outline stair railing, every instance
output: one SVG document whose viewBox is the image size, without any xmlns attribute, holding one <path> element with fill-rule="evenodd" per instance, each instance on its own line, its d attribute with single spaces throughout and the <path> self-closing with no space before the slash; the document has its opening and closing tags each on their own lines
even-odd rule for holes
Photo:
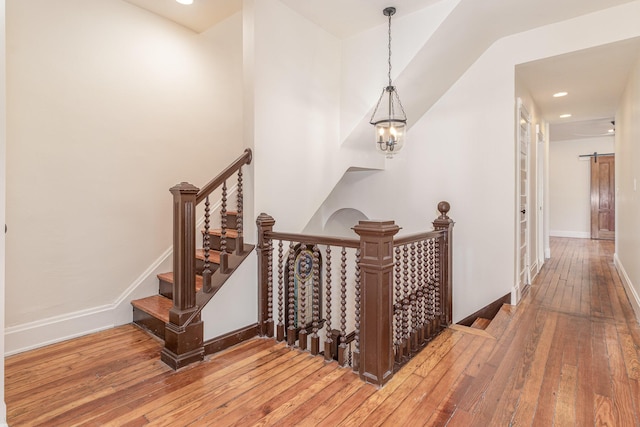
<svg viewBox="0 0 640 427">
<path fill-rule="evenodd" d="M 326 360 L 336 359 L 340 365 L 349 365 L 367 382 L 383 386 L 394 372 L 452 322 L 452 239 L 453 221 L 448 217 L 449 203 L 441 202 L 438 206 L 440 216 L 433 222 L 434 230 L 400 238 L 394 237 L 400 229 L 393 221 L 361 221 L 353 228 L 359 238 L 352 239 L 276 232 L 272 230 L 276 220 L 264 213 L 257 218 L 258 232 L 259 331 L 262 336 L 272 337 L 315 355 L 323 354 Z M 332 261 L 339 256 L 339 262 Z"/>
<path fill-rule="evenodd" d="M 209 240 L 210 216 L 209 194 L 221 187 L 221 244 L 219 273 L 223 275 L 229 272 L 229 252 L 226 247 L 227 219 L 227 180 L 237 174 L 237 196 L 236 207 L 238 214 L 236 254 L 240 254 L 244 251 L 242 222 L 243 196 L 243 183 L 242 166 L 250 164 L 252 157 L 251 149 L 246 149 L 242 155 L 201 189 L 187 182 L 180 183 L 170 189 L 173 196 L 173 269 L 174 274 L 173 291 L 173 306 L 169 313 L 169 321 L 165 328 L 165 346 L 161 355 L 162 360 L 170 366 L 176 369 L 203 358 L 203 326 L 200 315 L 203 305 L 209 300 L 214 288 L 212 281 L 213 274 L 211 265 Z M 204 201 L 204 223 L 203 246 L 204 257 L 203 280 L 203 295 L 199 302 L 196 293 L 196 207 Z"/>
</svg>

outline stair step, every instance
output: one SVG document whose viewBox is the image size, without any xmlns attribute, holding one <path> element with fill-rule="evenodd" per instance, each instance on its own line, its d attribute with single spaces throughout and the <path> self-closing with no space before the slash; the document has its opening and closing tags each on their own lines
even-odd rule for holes
<svg viewBox="0 0 640 427">
<path fill-rule="evenodd" d="M 506 329 L 511 320 L 513 313 L 513 306 L 508 304 L 504 304 L 500 309 L 487 328 L 486 331 L 492 334 L 493 336 L 498 337 L 502 335 Z"/>
<path fill-rule="evenodd" d="M 234 239 L 238 237 L 238 232 L 236 229 L 232 229 L 228 228 L 226 231 L 226 237 Z M 221 236 L 222 234 L 222 230 L 223 229 L 220 228 L 216 229 L 210 229 L 209 232 L 210 235 Z"/>
<path fill-rule="evenodd" d="M 472 323 L 471 328 L 481 329 L 484 330 L 488 327 L 492 320 L 488 319 L 479 317 Z"/>
<path fill-rule="evenodd" d="M 165 324 L 169 322 L 169 312 L 173 305 L 172 300 L 159 295 L 152 296 L 132 301 L 133 309 L 133 319 L 134 323 L 146 329 L 158 337 L 164 340 Z"/>
<path fill-rule="evenodd" d="M 210 243 L 210 248 L 216 250 L 221 250 L 221 243 L 222 229 L 209 229 Z M 226 249 L 229 251 L 234 251 L 236 248 L 236 240 L 238 237 L 238 231 L 234 229 L 226 229 Z M 202 232 L 204 237 L 204 229 Z"/>
<path fill-rule="evenodd" d="M 227 221 L 226 225 L 228 230 L 231 229 L 237 229 L 238 215 L 237 211 L 227 211 Z"/>
<path fill-rule="evenodd" d="M 210 263 L 217 264 L 221 263 L 220 262 L 220 252 L 215 250 L 210 250 L 209 253 L 209 259 Z M 199 260 L 204 261 L 205 257 L 204 256 L 204 250 L 202 249 L 197 249 L 196 252 L 196 259 Z"/>
<path fill-rule="evenodd" d="M 159 280 L 159 294 L 171 300 L 173 296 L 173 288 L 174 276 L 173 272 L 168 272 L 156 275 Z M 201 275 L 196 275 L 195 280 L 196 292 L 201 291 L 203 284 L 203 279 Z"/>
</svg>

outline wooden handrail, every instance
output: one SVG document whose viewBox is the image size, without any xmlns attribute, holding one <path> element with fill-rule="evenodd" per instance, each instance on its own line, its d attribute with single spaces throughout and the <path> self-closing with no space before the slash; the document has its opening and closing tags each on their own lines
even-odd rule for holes
<svg viewBox="0 0 640 427">
<path fill-rule="evenodd" d="M 360 248 L 360 242 L 358 239 L 340 238 L 342 237 L 312 235 L 289 233 L 269 231 L 264 233 L 265 237 L 270 240 L 280 240 L 301 242 L 310 243 L 321 245 L 334 246 L 339 246 L 349 248 Z"/>
<path fill-rule="evenodd" d="M 403 245 L 420 241 L 432 239 L 440 237 L 444 234 L 442 230 L 432 230 L 434 231 L 424 232 L 409 235 L 394 239 L 394 246 Z"/>
<path fill-rule="evenodd" d="M 252 152 L 250 148 L 245 149 L 243 154 L 217 176 L 214 178 L 199 191 L 196 197 L 196 205 L 201 202 L 210 194 L 221 185 L 244 165 L 246 164 L 250 164 L 252 159 Z"/>
</svg>

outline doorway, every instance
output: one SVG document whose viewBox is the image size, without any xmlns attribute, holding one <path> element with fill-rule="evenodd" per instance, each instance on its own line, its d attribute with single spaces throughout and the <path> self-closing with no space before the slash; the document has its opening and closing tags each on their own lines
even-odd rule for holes
<svg viewBox="0 0 640 427">
<path fill-rule="evenodd" d="M 521 99 L 519 97 L 517 102 L 518 110 L 517 154 L 518 184 L 517 207 L 518 229 L 516 234 L 517 246 L 517 279 L 515 299 L 518 302 L 531 281 L 529 265 L 530 256 L 529 251 L 530 238 L 529 231 L 529 151 L 531 136 L 531 117 Z"/>
<path fill-rule="evenodd" d="M 591 180 L 590 190 L 591 210 L 591 239 L 615 240 L 615 155 L 596 155 L 592 157 L 590 170 Z"/>
</svg>

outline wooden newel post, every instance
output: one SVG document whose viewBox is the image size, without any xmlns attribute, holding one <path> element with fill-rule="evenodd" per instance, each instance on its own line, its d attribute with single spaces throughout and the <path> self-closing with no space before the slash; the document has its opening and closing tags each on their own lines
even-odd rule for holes
<svg viewBox="0 0 640 427">
<path fill-rule="evenodd" d="M 259 335 L 264 336 L 273 337 L 274 331 L 274 321 L 272 317 L 272 306 L 273 302 L 269 300 L 269 287 L 270 283 L 269 278 L 272 273 L 269 268 L 269 259 L 272 249 L 271 241 L 265 238 L 265 232 L 271 232 L 275 223 L 274 219 L 265 213 L 261 213 L 256 220 L 258 235 L 257 251 L 258 259 L 258 305 Z"/>
<path fill-rule="evenodd" d="M 440 250 L 439 282 L 441 299 L 441 304 L 440 323 L 444 328 L 452 323 L 452 277 L 453 273 L 452 262 L 453 247 L 452 240 L 452 236 L 454 221 L 447 215 L 450 209 L 450 203 L 443 201 L 438 204 L 438 209 L 440 216 L 433 222 L 433 226 L 436 231 L 443 230 L 445 235 L 440 242 L 439 250 Z"/>
<path fill-rule="evenodd" d="M 165 328 L 165 346 L 161 354 L 161 359 L 174 369 L 178 369 L 191 363 L 203 359 L 203 325 L 199 315 L 193 316 L 197 310 L 196 303 L 195 277 L 196 273 L 195 252 L 195 226 L 196 196 L 199 189 L 191 184 L 183 182 L 169 189 L 173 196 L 173 269 L 174 273 L 173 294 L 173 306 L 169 313 L 169 321 Z"/>
<path fill-rule="evenodd" d="M 353 229 L 360 237 L 360 253 L 361 295 L 359 374 L 364 381 L 382 386 L 393 376 L 394 361 L 392 324 L 393 318 L 393 237 L 401 229 L 392 221 L 361 221 Z"/>
</svg>

